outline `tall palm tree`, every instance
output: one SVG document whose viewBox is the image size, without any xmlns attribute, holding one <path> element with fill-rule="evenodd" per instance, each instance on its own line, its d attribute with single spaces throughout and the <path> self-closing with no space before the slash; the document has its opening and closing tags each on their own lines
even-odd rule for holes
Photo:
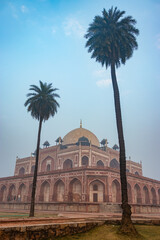
<svg viewBox="0 0 160 240">
<path fill-rule="evenodd" d="M 37 142 L 36 156 L 36 160 L 34 173 L 33 182 L 30 211 L 30 217 L 33 217 L 34 215 L 35 196 L 36 188 L 37 177 L 38 167 L 39 151 L 40 143 L 40 139 L 42 124 L 42 122 L 48 120 L 51 116 L 53 117 L 57 111 L 58 106 L 59 108 L 59 103 L 54 99 L 60 96 L 54 92 L 59 89 L 55 88 L 52 88 L 52 84 L 42 83 L 40 80 L 40 87 L 39 87 L 35 85 L 31 85 L 29 90 L 33 92 L 27 94 L 28 99 L 26 101 L 24 105 L 26 106 L 28 111 L 31 112 L 31 116 L 39 121 L 39 126 Z"/>
<path fill-rule="evenodd" d="M 118 86 L 116 76 L 116 70 L 121 64 L 125 64 L 126 60 L 132 56 L 134 49 L 137 49 L 138 45 L 135 36 L 139 34 L 139 30 L 135 28 L 136 21 L 130 16 L 124 17 L 125 11 L 121 11 L 116 8 L 111 7 L 107 12 L 104 8 L 101 16 L 95 16 L 94 20 L 89 26 L 85 38 L 87 38 L 86 47 L 88 47 L 88 52 L 92 52 L 91 58 L 95 58 L 97 62 L 99 62 L 107 68 L 111 66 L 111 74 L 114 96 L 115 110 L 116 116 L 116 120 L 118 135 L 120 150 L 120 171 L 121 183 L 122 205 L 122 211 L 121 232 L 135 232 L 135 229 L 132 223 L 131 218 L 131 208 L 128 202 L 127 186 L 126 171 L 126 164 L 125 145 L 123 133 L 122 118 L 121 113 L 120 98 Z"/>
</svg>

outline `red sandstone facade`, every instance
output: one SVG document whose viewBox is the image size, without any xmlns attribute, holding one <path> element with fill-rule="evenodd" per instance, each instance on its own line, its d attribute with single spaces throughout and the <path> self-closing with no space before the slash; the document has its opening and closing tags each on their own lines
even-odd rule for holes
<svg viewBox="0 0 160 240">
<path fill-rule="evenodd" d="M 119 164 L 119 152 L 105 145 L 100 147 L 97 137 L 93 133 L 81 127 L 70 132 L 64 137 L 62 143 L 60 138 L 57 145 L 40 150 L 36 196 L 36 203 L 42 203 L 46 204 L 51 203 L 61 204 L 76 203 L 82 204 L 83 203 L 116 204 L 121 202 Z M 16 160 L 15 172 L 13 177 L 0 178 L 0 203 L 8 204 L 12 203 L 16 204 L 21 203 L 26 203 L 30 201 L 31 197 L 32 182 L 35 162 L 35 157 L 32 156 L 20 159 L 18 157 Z M 147 178 L 142 175 L 142 164 L 127 160 L 127 176 L 129 201 L 132 205 L 147 206 L 154 206 L 160 210 L 160 181 Z"/>
</svg>

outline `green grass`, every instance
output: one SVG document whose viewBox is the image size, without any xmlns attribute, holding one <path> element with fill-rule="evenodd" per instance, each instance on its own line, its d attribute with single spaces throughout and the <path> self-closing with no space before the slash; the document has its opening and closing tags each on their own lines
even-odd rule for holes
<svg viewBox="0 0 160 240">
<path fill-rule="evenodd" d="M 136 225 L 136 228 L 140 235 L 139 237 L 131 237 L 117 234 L 117 233 L 119 226 L 115 225 L 102 225 L 104 226 L 97 227 L 85 233 L 77 234 L 76 235 L 61 237 L 55 239 L 60 240 L 103 240 L 160 240 L 160 226 L 154 226 L 140 225 Z"/>
<path fill-rule="evenodd" d="M 14 212 L 0 212 L 0 218 L 27 218 L 29 217 L 29 213 L 26 213 L 22 212 L 24 213 Z M 53 214 L 47 213 L 49 214 L 45 213 L 46 214 L 40 213 L 35 213 L 35 217 L 43 218 L 44 217 L 57 217 L 57 214 Z"/>
</svg>

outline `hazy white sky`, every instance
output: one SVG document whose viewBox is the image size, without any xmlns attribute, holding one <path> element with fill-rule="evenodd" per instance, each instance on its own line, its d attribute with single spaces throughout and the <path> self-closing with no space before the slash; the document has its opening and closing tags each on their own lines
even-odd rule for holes
<svg viewBox="0 0 160 240">
<path fill-rule="evenodd" d="M 110 69 L 103 68 L 91 58 L 85 47 L 85 40 L 84 35 L 90 22 L 92 22 L 95 15 L 101 15 L 103 8 L 108 9 L 112 6 L 116 6 L 121 10 L 125 10 L 127 15 L 133 16 L 137 21 L 137 27 L 141 31 L 138 40 L 139 48 L 134 53 L 132 58 L 125 65 L 118 69 L 117 74 L 120 91 L 127 157 L 131 156 L 132 160 L 138 162 L 142 161 L 144 176 L 160 179 L 159 171 L 160 167 L 160 109 L 159 105 L 160 101 L 160 24 L 160 0 L 137 0 L 133 1 L 121 0 L 87 0 L 51 0 L 0 0 L 0 79 L 1 83 L 0 92 L 0 148 L 1 160 L 0 177 L 13 175 L 16 157 L 25 157 L 35 150 L 38 126 L 38 122 L 31 117 L 24 106 L 30 84 L 39 84 L 39 80 L 53 84 L 54 87 L 59 88 L 60 101 L 60 108 L 56 116 L 43 124 L 41 144 L 48 140 L 52 146 L 59 136 L 63 137 L 72 129 L 79 127 L 80 118 L 83 122 L 83 127 L 95 133 L 99 140 L 107 138 L 111 148 L 117 141 L 117 133 L 116 129 L 112 87 L 110 77 Z"/>
</svg>

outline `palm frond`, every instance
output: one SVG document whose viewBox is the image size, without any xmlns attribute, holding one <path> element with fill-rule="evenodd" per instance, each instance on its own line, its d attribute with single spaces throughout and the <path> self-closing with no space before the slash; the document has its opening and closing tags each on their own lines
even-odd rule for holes
<svg viewBox="0 0 160 240">
<path fill-rule="evenodd" d="M 47 121 L 50 116 L 54 116 L 57 112 L 57 108 L 61 106 L 59 104 L 56 100 L 56 98 L 60 98 L 60 96 L 56 93 L 54 92 L 58 90 L 58 89 L 52 87 L 52 83 L 48 84 L 41 81 L 39 81 L 40 85 L 40 87 L 39 87 L 35 85 L 31 85 L 29 89 L 29 90 L 33 92 L 29 92 L 27 95 L 28 98 L 24 104 L 28 111 L 31 112 L 31 116 L 39 120 L 40 118 L 44 120 L 45 121 L 46 119 Z"/>
<path fill-rule="evenodd" d="M 135 27 L 136 21 L 131 16 L 123 17 L 126 11 L 121 11 L 116 8 L 111 7 L 107 12 L 104 8 L 101 16 L 95 16 L 93 22 L 89 25 L 86 35 L 85 33 L 85 38 L 87 39 L 85 47 L 87 47 L 89 52 L 91 53 L 91 58 L 95 58 L 95 60 L 99 62 L 103 65 L 110 66 L 111 62 L 115 62 L 116 67 L 119 67 L 121 63 L 125 64 L 126 60 L 132 56 L 134 49 L 137 49 L 138 45 L 135 37 L 139 34 L 139 30 Z"/>
</svg>

